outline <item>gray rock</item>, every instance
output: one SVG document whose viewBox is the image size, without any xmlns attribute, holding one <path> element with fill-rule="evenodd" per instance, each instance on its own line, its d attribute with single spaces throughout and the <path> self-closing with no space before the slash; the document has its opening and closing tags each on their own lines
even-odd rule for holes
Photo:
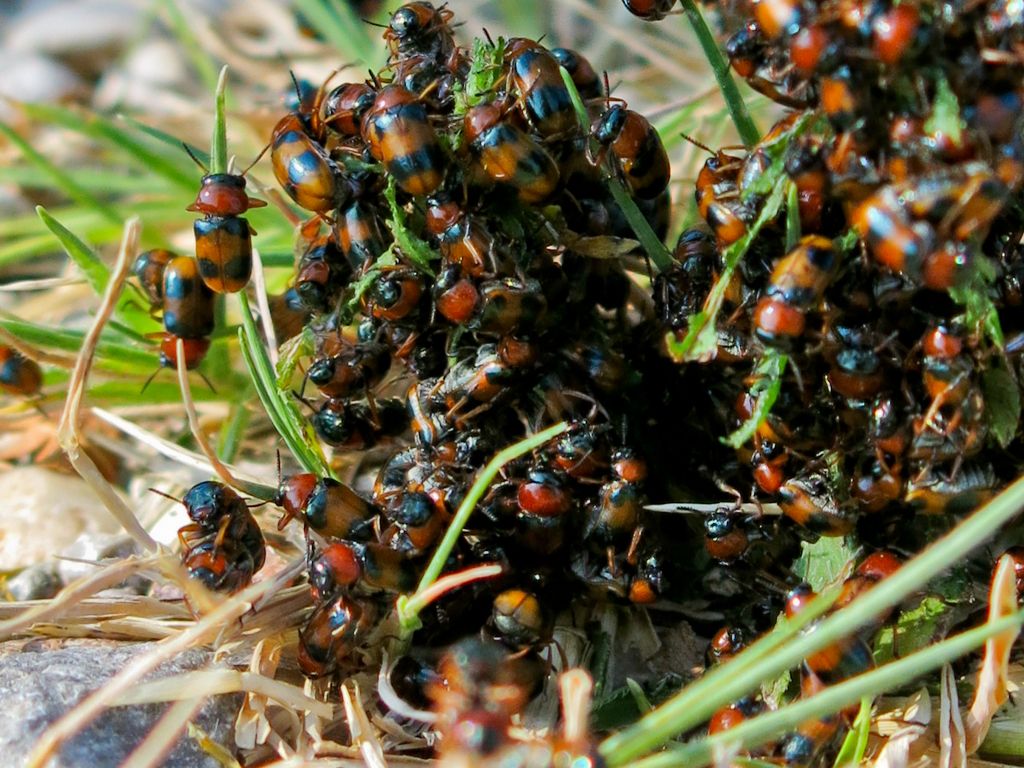
<svg viewBox="0 0 1024 768">
<path fill-rule="evenodd" d="M 4 703 L 4 717 L 0 719 L 0 749 L 4 765 L 21 765 L 47 727 L 140 654 L 152 648 L 151 644 L 72 640 L 68 641 L 17 641 L 0 644 L 0 698 Z M 50 763 L 50 768 L 111 768 L 121 764 L 152 728 L 168 705 L 153 704 L 111 708 L 105 711 L 91 726 L 64 745 L 57 758 Z M 233 745 L 233 723 L 242 702 L 241 694 L 210 698 L 191 720 L 219 744 Z M 166 768 L 218 768 L 218 763 L 184 733 L 162 764 Z M 196 648 L 160 667 L 152 677 L 160 678 L 198 669 L 208 663 L 213 654 Z"/>
<path fill-rule="evenodd" d="M 63 585 L 55 565 L 51 563 L 46 563 L 29 567 L 7 581 L 6 586 L 8 592 L 13 599 L 17 601 L 44 599 L 50 598 L 57 594 Z"/>
</svg>

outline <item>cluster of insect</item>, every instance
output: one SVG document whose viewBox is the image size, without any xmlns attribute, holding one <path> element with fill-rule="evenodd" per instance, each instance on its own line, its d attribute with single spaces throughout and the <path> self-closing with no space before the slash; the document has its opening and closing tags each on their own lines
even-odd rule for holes
<svg viewBox="0 0 1024 768">
<path fill-rule="evenodd" d="M 670 167 L 665 147 L 647 119 L 622 104 L 581 54 L 521 38 L 456 45 L 451 11 L 418 1 L 400 7 L 385 28 L 387 67 L 353 83 L 296 84 L 295 100 L 274 129 L 269 146 L 275 177 L 289 198 L 310 217 L 299 227 L 292 287 L 270 300 L 272 328 L 297 361 L 296 388 L 316 437 L 339 452 L 358 452 L 377 475 L 365 489 L 307 472 L 279 476 L 280 527 L 301 523 L 314 608 L 299 634 L 296 660 L 306 677 L 334 679 L 367 667 L 401 596 L 413 592 L 481 468 L 502 449 L 561 420 L 566 431 L 505 467 L 479 500 L 440 574 L 496 564 L 501 575 L 462 582 L 421 611 L 411 652 L 391 666 L 387 686 L 395 714 L 430 720 L 443 736 L 439 753 L 450 765 L 601 765 L 586 727 L 526 743 L 514 735 L 517 718 L 554 675 L 556 618 L 610 605 L 645 606 L 672 626 L 685 604 L 705 606 L 687 621 L 711 639 L 706 663 L 719 664 L 814 595 L 790 570 L 804 540 L 852 535 L 866 553 L 845 583 L 835 611 L 898 568 L 904 556 L 1005 487 L 1021 467 L 1019 351 L 1024 345 L 1024 259 L 1021 187 L 1024 182 L 1024 15 L 1012 0 L 947 5 L 874 0 L 760 0 L 751 3 L 725 46 L 735 73 L 790 111 L 753 146 L 712 151 L 695 180 L 696 209 L 703 223 L 682 233 L 669 266 L 654 275 L 637 240 L 668 235 Z M 148 250 L 135 263 L 135 276 L 162 319 L 161 366 L 198 368 L 215 332 L 215 296 L 246 289 L 254 263 L 248 209 L 266 204 L 247 195 L 244 173 L 207 173 L 194 204 L 195 257 Z M 183 564 L 208 589 L 232 594 L 249 584 L 266 559 L 264 535 L 241 494 L 209 480 L 192 487 L 181 500 L 192 522 L 180 531 Z M 804 661 L 799 694 L 807 696 L 872 666 L 871 642 L 887 615 Z M 749 756 L 795 766 L 814 764 L 831 753 L 855 712 L 811 722 Z M 22 395 L 39 391 L 41 370 L 11 348 L 0 347 L 0 389 Z M 721 710 L 709 725 L 712 734 L 732 727 L 767 706 L 753 697 Z M 667 16 L 675 0 L 623 0 L 630 11 L 651 22 Z M 671 499 L 687 514 L 656 514 L 647 502 Z"/>
<path fill-rule="evenodd" d="M 713 151 L 696 179 L 696 203 L 707 226 L 685 232 L 676 251 L 676 266 L 657 277 L 659 310 L 686 353 L 701 357 L 714 374 L 704 378 L 732 419 L 707 425 L 713 434 L 735 429 L 736 464 L 720 474 L 727 484 L 774 503 L 797 525 L 825 536 L 856 535 L 862 544 L 917 551 L 929 535 L 989 499 L 1019 473 L 1019 367 L 1024 165 L 1024 124 L 1021 119 L 1024 18 L 1010 3 L 895 3 L 861 0 L 819 3 L 759 0 L 744 6 L 742 25 L 725 44 L 733 70 L 755 89 L 791 111 L 748 151 Z M 764 534 L 764 521 L 712 514 L 705 526 L 717 559 L 728 563 Z M 800 677 L 803 694 L 862 669 L 871 656 L 851 642 L 831 656 L 825 671 L 808 658 Z M 836 727 L 817 724 L 797 738 L 758 754 L 804 765 L 834 742 Z M 702 350 L 685 349 L 698 312 L 714 304 L 720 314 Z M 895 564 L 878 552 L 863 562 L 853 579 L 880 578 Z M 675 3 L 624 2 L 648 21 L 663 18 Z M 715 729 L 737 722 L 759 706 L 750 700 L 723 714 Z M 739 634 L 727 628 L 715 638 L 726 649 Z M 869 641 L 876 627 L 866 627 L 860 639 Z"/>
<path fill-rule="evenodd" d="M 582 55 L 522 38 L 477 44 L 472 54 L 454 43 L 451 11 L 418 1 L 397 9 L 383 35 L 389 50 L 388 66 L 363 81 L 314 87 L 297 81 L 291 110 L 275 126 L 269 148 L 275 176 L 291 200 L 310 215 L 298 230 L 295 280 L 287 293 L 271 298 L 271 321 L 281 342 L 305 339 L 297 397 L 311 409 L 310 426 L 323 443 L 343 452 L 386 448 L 373 486 L 362 492 L 333 479 L 308 473 L 286 474 L 273 501 L 284 510 L 280 528 L 295 520 L 302 523 L 314 609 L 298 636 L 297 662 L 304 675 L 317 679 L 357 670 L 399 595 L 412 592 L 476 474 L 498 450 L 558 421 L 570 423 L 566 433 L 505 469 L 479 504 L 443 573 L 496 563 L 502 575 L 452 591 L 423 612 L 414 645 L 426 655 L 400 659 L 393 684 L 405 697 L 457 720 L 446 743 L 462 755 L 486 755 L 507 741 L 512 718 L 540 691 L 551 670 L 553 618 L 577 596 L 651 605 L 667 588 L 658 538 L 644 509 L 647 464 L 635 447 L 651 429 L 658 399 L 654 383 L 633 374 L 652 356 L 670 377 L 678 368 L 656 351 L 660 331 L 649 295 L 637 288 L 616 255 L 626 254 L 646 274 L 627 218 L 608 187 L 616 183 L 660 239 L 668 229 L 670 161 L 650 122 L 615 99 Z M 210 346 L 216 295 L 245 289 L 253 267 L 251 229 L 243 214 L 263 202 L 247 196 L 244 173 L 207 173 L 195 203 L 196 258 L 155 250 L 140 255 L 134 273 L 164 321 L 161 366 L 196 368 Z M 244 499 L 225 484 L 204 481 L 181 499 L 192 522 L 181 530 L 182 560 L 190 575 L 214 591 L 235 592 L 247 585 L 264 563 L 264 538 Z M 481 629 L 490 642 L 473 647 L 462 689 L 437 670 L 442 648 Z M 485 683 L 484 667 L 501 679 L 515 667 L 519 693 Z M 583 736 L 568 742 L 579 757 L 593 751 Z M 576 105 L 560 68 L 567 70 L 583 103 Z M 477 714 L 482 720 L 479 734 L 464 732 Z M 553 597 L 551 584 L 577 584 Z M 550 743 L 551 756 L 569 748 Z"/>
</svg>

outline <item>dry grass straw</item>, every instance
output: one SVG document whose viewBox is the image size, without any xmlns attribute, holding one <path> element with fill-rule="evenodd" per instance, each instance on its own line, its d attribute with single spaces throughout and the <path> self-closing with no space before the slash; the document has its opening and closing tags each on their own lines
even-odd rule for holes
<svg viewBox="0 0 1024 768">
<path fill-rule="evenodd" d="M 70 462 L 119 523 L 146 552 L 158 550 L 158 545 L 119 496 L 104 478 L 87 452 L 80 450 L 83 440 L 79 430 L 81 408 L 89 373 L 100 335 L 114 308 L 123 288 L 130 266 L 137 254 L 140 230 L 140 220 L 136 216 L 126 223 L 114 268 L 91 327 L 85 338 L 68 386 L 68 395 L 58 428 L 59 441 Z"/>
<path fill-rule="evenodd" d="M 26 764 L 26 768 L 43 768 L 63 743 L 83 729 L 108 707 L 113 706 L 148 674 L 165 662 L 192 648 L 200 646 L 222 635 L 229 635 L 240 627 L 239 620 L 251 610 L 254 602 L 265 595 L 280 588 L 297 575 L 303 564 L 301 560 L 274 578 L 255 583 L 238 593 L 226 599 L 190 627 L 154 645 L 153 649 L 136 658 L 99 689 L 88 696 L 49 728 L 34 748 Z M 190 696 L 195 694 L 195 689 L 187 689 Z"/>
</svg>

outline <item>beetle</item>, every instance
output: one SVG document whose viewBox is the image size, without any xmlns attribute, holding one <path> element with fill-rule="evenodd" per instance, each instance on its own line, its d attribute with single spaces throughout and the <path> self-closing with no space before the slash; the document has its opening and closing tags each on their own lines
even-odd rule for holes
<svg viewBox="0 0 1024 768">
<path fill-rule="evenodd" d="M 0 390 L 13 395 L 30 396 L 39 393 L 42 383 L 42 370 L 36 362 L 24 356 L 13 348 L 0 344 Z"/>
<path fill-rule="evenodd" d="M 436 134 L 430 124 L 426 109 L 416 96 L 400 85 L 390 84 L 379 91 L 372 106 L 362 118 L 361 134 L 372 156 L 383 165 L 400 188 L 411 195 L 426 195 L 437 189 L 444 178 L 445 158 Z"/>
<path fill-rule="evenodd" d="M 513 123 L 498 105 L 491 103 L 471 107 L 464 116 L 464 135 L 485 173 L 493 183 L 510 185 L 514 189 L 519 200 L 525 204 L 535 204 L 543 201 L 553 193 L 559 182 L 559 168 L 549 153 L 535 139 Z"/>
</svg>

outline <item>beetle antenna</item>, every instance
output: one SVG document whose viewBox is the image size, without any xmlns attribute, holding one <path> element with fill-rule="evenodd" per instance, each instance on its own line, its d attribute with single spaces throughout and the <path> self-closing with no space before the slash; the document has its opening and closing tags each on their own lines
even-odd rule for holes
<svg viewBox="0 0 1024 768">
<path fill-rule="evenodd" d="M 704 150 L 713 156 L 715 153 L 709 146 L 705 144 L 685 133 L 681 132 L 680 135 L 685 139 L 694 145 Z"/>
<path fill-rule="evenodd" d="M 209 170 L 205 164 L 198 158 L 189 144 L 183 141 L 181 141 L 182 146 L 191 159 L 203 170 L 205 174 L 209 174 Z"/>
<path fill-rule="evenodd" d="M 148 490 L 160 496 L 180 504 L 184 503 L 182 499 L 175 497 L 160 490 L 156 488 L 150 487 Z"/>
</svg>

